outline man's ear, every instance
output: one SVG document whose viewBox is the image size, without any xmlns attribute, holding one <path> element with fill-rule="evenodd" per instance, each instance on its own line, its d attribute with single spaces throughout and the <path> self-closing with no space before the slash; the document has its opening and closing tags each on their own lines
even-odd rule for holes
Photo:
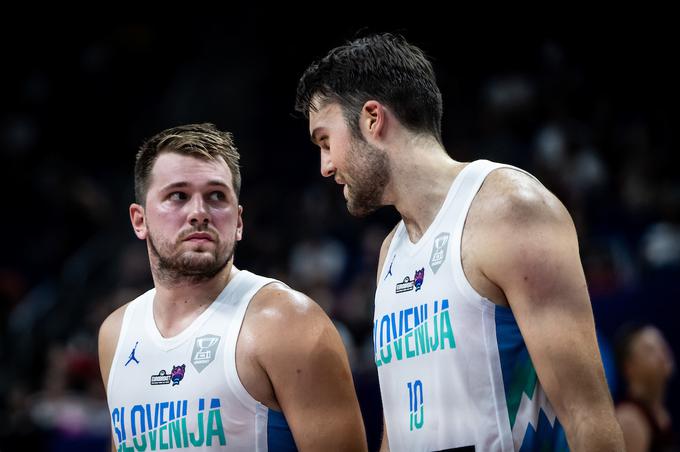
<svg viewBox="0 0 680 452">
<path fill-rule="evenodd" d="M 243 219 L 242 221 L 243 206 L 239 205 L 238 208 L 238 217 L 237 222 L 236 237 L 236 241 L 240 241 L 242 239 L 243 233 Z"/>
<path fill-rule="evenodd" d="M 386 123 L 386 116 L 387 112 L 384 105 L 377 101 L 373 100 L 368 100 L 364 105 L 360 114 L 360 129 L 363 135 L 368 138 L 369 137 L 376 139 L 382 136 L 383 134 Z"/>
<path fill-rule="evenodd" d="M 144 240 L 147 238 L 147 226 L 145 220 L 145 214 L 144 207 L 136 203 L 132 203 L 129 208 L 131 223 L 134 230 L 135 234 L 139 239 Z"/>
</svg>

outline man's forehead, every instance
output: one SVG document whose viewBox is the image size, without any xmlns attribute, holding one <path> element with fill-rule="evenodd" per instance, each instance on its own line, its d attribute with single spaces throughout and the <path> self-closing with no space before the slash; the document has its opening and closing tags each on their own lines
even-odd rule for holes
<svg viewBox="0 0 680 452">
<path fill-rule="evenodd" d="M 164 184 L 170 182 L 184 180 L 190 181 L 203 176 L 207 179 L 214 181 L 221 180 L 225 183 L 231 183 L 232 176 L 229 168 L 225 161 L 221 158 L 210 159 L 198 156 L 181 154 L 174 152 L 163 152 L 157 158 L 152 168 L 151 174 L 152 180 L 157 179 Z"/>
<path fill-rule="evenodd" d="M 332 122 L 337 120 L 342 114 L 342 110 L 340 104 L 328 102 L 324 102 L 317 107 L 319 108 L 310 109 L 309 119 L 310 129 L 310 133 L 314 128 L 327 126 Z"/>
</svg>

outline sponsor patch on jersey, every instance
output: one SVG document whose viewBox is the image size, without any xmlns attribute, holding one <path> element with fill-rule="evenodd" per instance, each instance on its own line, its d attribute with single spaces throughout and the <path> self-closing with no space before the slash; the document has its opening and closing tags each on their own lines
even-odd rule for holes
<svg viewBox="0 0 680 452">
<path fill-rule="evenodd" d="M 220 336 L 212 335 L 209 334 L 196 338 L 192 352 L 191 362 L 194 367 L 199 373 L 215 359 L 217 352 L 217 348 L 220 340 Z"/>
<path fill-rule="evenodd" d="M 447 246 L 450 234 L 445 232 L 440 234 L 434 239 L 433 246 L 429 263 L 430 267 L 435 274 L 441 266 L 446 259 L 447 251 Z"/>
<path fill-rule="evenodd" d="M 419 269 L 421 270 L 416 270 L 413 280 L 408 276 L 404 277 L 402 282 L 396 284 L 395 291 L 396 294 L 407 292 L 413 290 L 418 291 L 420 290 L 424 280 L 424 268 Z"/>
<path fill-rule="evenodd" d="M 150 385 L 163 385 L 172 383 L 173 387 L 174 386 L 178 385 L 184 377 L 186 368 L 185 364 L 183 364 L 175 367 L 174 364 L 171 371 L 169 375 L 164 369 L 160 370 L 158 374 L 151 376 Z"/>
<path fill-rule="evenodd" d="M 410 291 L 414 289 L 414 281 L 409 278 L 411 277 L 407 276 L 406 276 L 401 283 L 397 283 L 396 285 L 395 292 L 397 294 L 406 292 Z"/>
<path fill-rule="evenodd" d="M 150 384 L 153 385 L 160 385 L 169 384 L 171 381 L 171 377 L 172 376 L 168 375 L 166 371 L 162 369 L 157 375 L 152 375 L 151 378 Z"/>
</svg>

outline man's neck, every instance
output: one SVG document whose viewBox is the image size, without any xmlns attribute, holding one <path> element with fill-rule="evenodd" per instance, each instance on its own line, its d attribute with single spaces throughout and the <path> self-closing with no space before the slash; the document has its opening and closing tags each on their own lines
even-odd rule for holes
<svg viewBox="0 0 680 452">
<path fill-rule="evenodd" d="M 453 181 L 465 165 L 450 158 L 443 148 L 433 149 L 415 149 L 401 155 L 393 161 L 393 169 L 390 193 L 392 198 L 389 203 L 394 205 L 404 221 L 410 240 L 415 243 L 423 236 L 441 208 Z"/>
<path fill-rule="evenodd" d="M 154 276 L 155 286 L 156 291 L 153 304 L 154 320 L 162 336 L 171 337 L 180 333 L 187 327 L 203 312 L 210 306 L 239 270 L 230 261 L 220 273 L 209 279 L 198 281 L 192 280 L 168 282 Z"/>
</svg>

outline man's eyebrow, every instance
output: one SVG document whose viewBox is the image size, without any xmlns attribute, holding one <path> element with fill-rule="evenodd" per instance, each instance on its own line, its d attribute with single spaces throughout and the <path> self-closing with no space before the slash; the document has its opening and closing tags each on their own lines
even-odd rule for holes
<svg viewBox="0 0 680 452">
<path fill-rule="evenodd" d="M 223 181 L 219 180 L 212 180 L 208 182 L 207 185 L 214 186 L 219 186 L 227 188 L 229 187 L 229 185 Z"/>
<path fill-rule="evenodd" d="M 161 191 L 166 191 L 170 189 L 179 188 L 185 188 L 191 185 L 189 182 L 183 181 L 177 181 L 179 182 L 174 182 L 167 185 L 162 188 Z M 212 186 L 218 186 L 226 188 L 230 186 L 223 181 L 219 180 L 211 180 L 205 185 Z"/>
<path fill-rule="evenodd" d="M 189 186 L 189 183 L 184 181 L 179 181 L 181 182 L 174 182 L 162 187 L 161 191 L 166 191 L 170 189 L 179 188 L 183 188 Z"/>
<path fill-rule="evenodd" d="M 313 144 L 318 145 L 319 143 L 319 138 L 317 138 L 317 135 L 320 134 L 320 128 L 318 127 L 316 128 L 315 128 L 311 134 L 310 139 L 311 140 Z"/>
</svg>

